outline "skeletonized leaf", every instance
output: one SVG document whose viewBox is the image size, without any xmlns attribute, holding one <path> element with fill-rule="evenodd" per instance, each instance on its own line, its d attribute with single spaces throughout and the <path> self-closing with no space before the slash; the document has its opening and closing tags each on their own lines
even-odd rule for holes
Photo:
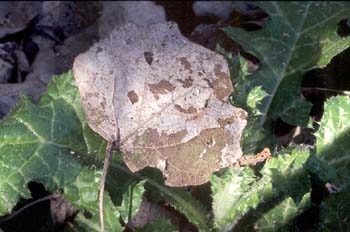
<svg viewBox="0 0 350 232">
<path fill-rule="evenodd" d="M 114 30 L 110 37 L 96 44 L 87 52 L 78 56 L 75 60 L 73 67 L 75 77 L 81 96 L 90 127 L 106 139 L 120 142 L 120 148 L 123 153 L 125 162 L 132 171 L 137 171 L 147 166 L 156 167 L 161 170 L 166 179 L 166 184 L 173 186 L 197 185 L 207 182 L 212 172 L 235 163 L 242 155 L 240 144 L 240 138 L 246 123 L 246 111 L 229 105 L 228 98 L 232 90 L 232 86 L 226 61 L 222 56 L 193 43 L 181 35 L 175 23 L 167 22 L 144 27 L 129 24 Z"/>
</svg>

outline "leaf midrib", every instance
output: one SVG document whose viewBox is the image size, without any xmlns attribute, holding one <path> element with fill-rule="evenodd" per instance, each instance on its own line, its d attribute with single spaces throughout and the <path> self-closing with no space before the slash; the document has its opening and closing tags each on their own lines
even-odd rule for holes
<svg viewBox="0 0 350 232">
<path fill-rule="evenodd" d="M 265 122 L 275 95 L 279 87 L 279 86 L 284 78 L 284 76 L 291 60 L 297 44 L 302 33 L 302 31 L 300 31 L 304 26 L 305 25 L 306 17 L 308 14 L 311 3 L 309 2 L 306 8 L 303 17 L 304 15 L 303 21 L 300 25 L 299 29 L 295 31 L 294 28 L 290 27 L 290 28 L 297 33 L 291 47 L 290 54 L 289 52 L 285 67 L 282 72 L 279 79 L 277 75 L 277 79 L 278 81 L 274 88 L 270 98 L 269 100 L 263 109 L 264 110 L 261 111 L 266 113 L 262 115 L 260 119 L 260 125 L 263 126 Z M 275 73 L 274 69 L 273 69 L 271 64 L 266 60 L 265 56 L 262 56 L 263 59 L 265 64 L 269 64 L 268 65 L 273 72 L 274 73 Z M 290 23 L 287 24 L 290 25 Z"/>
</svg>

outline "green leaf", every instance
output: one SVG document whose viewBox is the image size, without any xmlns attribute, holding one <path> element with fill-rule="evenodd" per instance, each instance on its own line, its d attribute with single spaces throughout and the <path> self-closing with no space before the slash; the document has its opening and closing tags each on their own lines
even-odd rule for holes
<svg viewBox="0 0 350 232">
<path fill-rule="evenodd" d="M 169 202 L 171 206 L 177 210 L 185 215 L 189 222 L 197 226 L 200 231 L 209 231 L 208 214 L 209 216 L 207 209 L 196 199 L 192 195 L 189 191 L 183 188 L 179 188 L 163 186 L 166 187 L 162 190 L 164 193 L 165 199 Z"/>
<path fill-rule="evenodd" d="M 154 220 L 149 223 L 141 230 L 139 231 L 146 232 L 156 232 L 154 231 L 161 232 L 176 232 L 178 231 L 175 225 L 172 224 L 169 220 L 170 219 L 160 218 L 155 220 Z"/>
<path fill-rule="evenodd" d="M 295 217 L 299 215 L 301 211 L 309 207 L 310 205 L 310 193 L 306 193 L 303 197 L 301 202 L 297 204 L 295 202 L 291 197 L 288 197 L 279 204 L 272 209 L 265 213 L 254 225 L 254 229 L 257 231 L 294 231 L 292 225 L 289 223 L 294 220 Z"/>
<path fill-rule="evenodd" d="M 80 104 L 79 96 L 73 83 L 71 73 L 58 78 L 54 78 L 48 88 L 48 93 L 41 98 L 38 104 L 33 104 L 27 97 L 22 97 L 16 108 L 0 123 L 0 215 L 10 212 L 13 207 L 21 197 L 26 198 L 30 198 L 30 193 L 26 186 L 28 182 L 33 181 L 41 182 L 51 191 L 69 184 L 73 182 L 81 172 L 82 167 L 73 154 L 97 153 L 104 149 L 105 144 L 102 139 L 92 133 L 83 121 L 83 114 Z"/>
<path fill-rule="evenodd" d="M 129 185 L 129 187 L 128 191 L 124 193 L 122 204 L 118 208 L 123 220 L 126 223 L 131 220 L 132 217 L 136 214 L 140 207 L 142 201 L 142 197 L 145 189 L 144 188 L 145 181 L 141 181 L 141 182 Z"/>
<path fill-rule="evenodd" d="M 145 185 L 147 197 L 156 202 L 165 200 L 174 208 L 180 212 L 185 215 L 189 222 L 198 227 L 200 231 L 209 231 L 209 227 L 208 218 L 209 213 L 203 204 L 193 197 L 190 191 L 186 188 L 165 186 L 160 173 L 159 169 L 154 169 L 148 168 L 143 171 L 142 175 L 148 180 Z"/>
<path fill-rule="evenodd" d="M 350 98 L 346 96 L 333 97 L 327 100 L 324 107 L 324 114 L 318 131 L 316 134 L 317 139 L 315 155 L 308 160 L 307 166 L 310 173 L 318 177 L 324 184 L 328 182 L 339 188 L 339 192 L 331 193 L 330 197 L 321 205 L 321 220 L 320 224 L 323 231 L 349 231 L 350 229 L 348 221 L 350 213 L 350 202 L 349 198 L 350 192 L 350 120 Z"/>
<path fill-rule="evenodd" d="M 313 174 L 318 176 L 321 181 L 325 182 L 331 182 L 337 185 L 342 185 L 350 183 L 350 147 L 349 143 L 350 139 L 350 101 L 349 97 L 343 96 L 336 97 L 333 97 L 327 100 L 324 107 L 324 113 L 318 132 L 315 134 L 317 138 L 315 157 L 311 157 L 307 165 L 309 171 Z M 318 163 L 314 160 L 320 161 Z"/>
<path fill-rule="evenodd" d="M 324 231 L 331 232 L 333 231 L 346 232 L 350 231 L 349 214 L 350 216 L 350 200 L 349 202 L 350 188 L 348 184 L 347 188 L 343 188 L 341 192 L 333 194 L 321 205 L 320 226 L 320 231 Z"/>
<path fill-rule="evenodd" d="M 262 29 L 255 31 L 245 31 L 242 29 L 230 27 L 224 29 L 227 35 L 240 44 L 247 51 L 251 53 L 261 60 L 260 66 L 258 70 L 245 78 L 250 84 L 251 89 L 260 85 L 268 95 L 263 101 L 259 108 L 262 114 L 259 120 L 260 125 L 264 125 L 270 130 L 272 130 L 270 122 L 279 118 L 290 124 L 306 126 L 309 118 L 308 116 L 311 106 L 309 102 L 305 101 L 300 92 L 300 84 L 305 73 L 313 68 L 326 66 L 332 58 L 344 50 L 349 46 L 349 37 L 342 38 L 337 33 L 337 23 L 341 20 L 348 17 L 350 13 L 350 4 L 346 2 L 284 2 L 268 1 L 255 3 L 268 13 L 269 18 L 266 24 Z"/>
<path fill-rule="evenodd" d="M 64 189 L 64 196 L 78 208 L 90 210 L 94 218 L 98 218 L 98 207 L 97 203 L 100 175 L 100 169 L 105 152 L 106 142 L 88 127 L 81 104 L 79 93 L 75 85 L 73 75 L 69 73 L 53 78 L 48 87 L 47 93 L 43 95 L 35 105 L 28 98 L 22 97 L 15 109 L 0 123 L 0 215 L 9 213 L 20 198 L 31 198 L 27 185 L 30 181 L 41 182 L 50 192 L 59 189 Z M 111 231 L 121 226 L 118 220 L 112 219 L 116 222 L 109 223 Z M 106 220 L 111 220 L 111 213 L 106 212 Z M 120 215 L 113 208 L 113 216 Z M 110 201 L 107 193 L 105 201 Z M 113 204 L 107 207 L 114 207 Z"/>
<path fill-rule="evenodd" d="M 225 173 L 221 176 L 212 175 L 211 182 L 213 197 L 213 208 L 215 227 L 219 228 L 223 228 L 234 221 L 239 219 L 241 215 L 245 214 L 250 208 L 255 208 L 259 202 L 259 192 L 266 187 L 267 183 L 263 182 L 256 182 L 256 177 L 252 169 L 248 168 L 243 168 L 239 169 L 227 169 Z M 253 191 L 253 185 L 255 189 Z"/>
<path fill-rule="evenodd" d="M 101 171 L 92 171 L 86 168 L 84 168 L 80 174 L 76 179 L 74 183 L 72 183 L 64 188 L 65 197 L 76 207 L 85 209 L 78 213 L 73 223 L 74 227 L 79 231 L 87 231 L 85 232 L 94 231 L 98 232 L 101 231 L 100 226 L 100 221 L 98 207 L 98 198 L 99 184 L 101 176 Z M 105 231 L 122 231 L 122 227 L 119 222 L 120 213 L 119 212 L 112 202 L 108 194 L 105 194 L 104 199 L 104 211 Z"/>
<path fill-rule="evenodd" d="M 255 174 L 253 170 L 247 167 L 236 169 L 228 169 L 222 172 L 217 175 L 213 175 L 211 180 L 212 188 L 214 222 L 214 226 L 221 231 L 231 231 L 233 228 L 236 231 L 250 231 L 257 227 L 265 227 L 266 220 L 270 221 L 274 220 L 279 221 L 283 218 L 283 225 L 287 224 L 307 206 L 309 202 L 310 183 L 307 174 L 303 168 L 303 164 L 309 156 L 309 152 L 295 147 L 291 152 L 284 151 L 266 162 L 259 174 Z M 277 230 L 280 226 L 278 223 L 269 225 L 272 229 Z"/>
</svg>

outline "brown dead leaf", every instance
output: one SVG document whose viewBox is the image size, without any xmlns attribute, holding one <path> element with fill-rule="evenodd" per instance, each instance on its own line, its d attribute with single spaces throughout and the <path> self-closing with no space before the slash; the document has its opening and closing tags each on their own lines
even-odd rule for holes
<svg viewBox="0 0 350 232">
<path fill-rule="evenodd" d="M 127 24 L 113 31 L 110 37 L 96 44 L 87 52 L 78 56 L 74 61 L 73 70 L 90 127 L 106 139 L 110 141 L 116 141 L 118 133 L 120 137 L 120 148 L 123 153 L 125 162 L 131 170 L 135 172 L 147 166 L 156 167 L 161 170 L 166 179 L 166 184 L 172 186 L 198 185 L 208 181 L 211 173 L 236 162 L 242 155 L 240 144 L 241 135 L 246 123 L 246 112 L 229 104 L 228 97 L 232 90 L 228 66 L 223 57 L 205 48 L 193 43 L 181 35 L 176 24 L 169 22 L 142 27 L 131 24 Z"/>
</svg>

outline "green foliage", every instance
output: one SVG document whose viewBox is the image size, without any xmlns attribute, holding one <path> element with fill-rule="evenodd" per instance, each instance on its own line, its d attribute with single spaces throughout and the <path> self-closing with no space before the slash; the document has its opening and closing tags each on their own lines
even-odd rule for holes
<svg viewBox="0 0 350 232">
<path fill-rule="evenodd" d="M 336 186 L 339 190 L 339 192 L 331 193 L 331 196 L 321 205 L 321 228 L 326 231 L 350 231 L 349 223 L 348 223 L 350 212 L 350 203 L 349 199 L 350 191 L 350 121 L 350 98 L 345 96 L 331 98 L 325 103 L 323 119 L 320 124 L 320 128 L 316 134 L 317 138 L 317 150 L 315 156 L 322 161 L 323 165 L 321 169 L 316 163 L 309 162 L 308 167 L 313 171 L 312 174 L 316 176 L 321 180 L 323 184 L 330 183 Z"/>
<path fill-rule="evenodd" d="M 129 185 L 129 187 L 128 191 L 123 194 L 123 200 L 121 206 L 119 207 L 118 208 L 124 222 L 126 223 L 131 220 L 131 219 L 137 212 L 140 207 L 142 201 L 142 197 L 144 192 L 144 185 L 145 181 L 141 181 L 141 182 Z"/>
<path fill-rule="evenodd" d="M 331 59 L 349 46 L 349 37 L 342 38 L 337 33 L 336 24 L 349 15 L 350 5 L 344 2 L 257 2 L 269 15 L 269 19 L 263 29 L 251 32 L 236 28 L 224 28 L 226 34 L 241 45 L 246 50 L 260 59 L 260 67 L 254 73 L 248 74 L 245 60 L 230 57 L 221 50 L 227 59 L 231 59 L 230 63 L 234 86 L 233 103 L 247 110 L 250 114 L 247 128 L 244 133 L 242 145 L 245 152 L 250 153 L 274 143 L 271 139 L 273 121 L 279 118 L 292 125 L 307 126 L 310 104 L 304 100 L 300 93 L 300 83 L 306 72 L 317 67 L 323 67 L 328 64 Z M 310 182 L 305 170 L 321 184 L 331 183 L 341 189 L 339 193 L 334 193 L 321 204 L 321 219 L 320 228 L 326 231 L 349 231 L 344 222 L 348 220 L 349 203 L 345 196 L 349 196 L 348 187 L 350 172 L 348 155 L 349 127 L 349 114 L 350 106 L 348 97 L 337 97 L 329 100 L 325 106 L 325 112 L 319 130 L 316 134 L 317 138 L 316 148 L 306 162 L 302 161 L 304 168 L 300 169 L 300 175 L 284 177 L 280 171 L 274 178 L 265 183 L 275 183 L 282 192 L 277 190 L 279 198 L 289 192 L 291 196 L 282 198 L 277 205 L 273 200 L 268 203 L 269 207 L 257 207 L 256 204 L 267 201 L 261 198 L 265 190 L 254 191 L 250 198 L 243 197 L 244 207 L 231 208 L 222 204 L 227 213 L 215 219 L 218 226 L 220 222 L 227 227 L 229 221 L 238 226 L 233 227 L 243 230 L 252 229 L 264 231 L 277 230 L 284 230 L 289 221 L 310 205 Z M 248 194 L 247 186 L 241 184 L 242 180 L 237 180 L 236 188 L 238 197 L 230 199 L 237 205 L 241 205 L 233 200 Z M 257 96 L 267 96 L 262 100 L 255 96 L 256 102 L 249 104 L 249 94 L 257 91 L 259 87 L 265 92 Z M 260 198 L 250 205 L 245 203 L 259 193 Z M 248 214 L 251 219 L 239 223 L 238 218 Z M 255 176 L 249 176 L 244 178 L 248 185 Z M 258 208 L 252 214 L 247 209 Z M 262 170 L 268 170 L 268 161 Z M 233 180 L 239 179 L 239 176 L 233 176 Z M 251 109 L 255 106 L 257 108 L 255 112 Z M 266 174 L 259 181 L 266 179 Z M 265 212 L 261 218 L 261 211 Z M 299 191 L 304 194 L 295 193 Z"/>
<path fill-rule="evenodd" d="M 304 171 L 303 164 L 309 156 L 309 152 L 295 148 L 289 152 L 285 151 L 279 153 L 274 157 L 266 162 L 265 166 L 257 173 L 250 168 L 246 167 L 237 169 L 228 169 L 212 177 L 211 181 L 212 187 L 214 222 L 215 227 L 222 231 L 229 231 L 233 229 L 249 231 L 255 228 L 269 228 L 269 230 L 276 230 L 282 226 L 286 226 L 295 216 L 299 214 L 304 207 L 308 205 L 309 199 L 310 183 L 306 172 Z M 270 223 L 274 221 L 279 223 Z M 240 220 L 245 222 L 242 224 Z"/>
<path fill-rule="evenodd" d="M 20 198 L 30 198 L 30 193 L 26 185 L 31 181 L 41 182 L 50 192 L 59 189 L 63 189 L 65 198 L 69 200 L 75 207 L 89 211 L 92 216 L 92 220 L 85 219 L 79 212 L 77 223 L 89 225 L 88 231 L 94 227 L 99 229 L 99 222 L 97 198 L 101 171 L 95 167 L 100 165 L 103 158 L 106 142 L 92 131 L 87 125 L 80 101 L 80 97 L 74 82 L 72 72 L 59 77 L 55 77 L 48 87 L 48 92 L 42 96 L 38 103 L 34 105 L 27 97 L 22 97 L 16 108 L 0 123 L 0 174 L 1 178 L 0 189 L 0 214 L 4 214 L 10 211 Z M 109 231 L 118 231 L 121 226 L 118 220 L 110 220 L 120 214 L 113 205 L 106 207 L 106 226 Z M 106 202 L 110 202 L 110 197 L 106 195 Z"/>
<path fill-rule="evenodd" d="M 97 200 L 98 196 L 98 191 L 101 174 L 100 172 L 90 172 L 92 171 L 85 168 L 84 169 L 79 176 L 75 181 L 75 182 L 64 188 L 65 195 L 66 199 L 70 201 L 75 207 L 83 209 L 83 211 L 78 213 L 78 214 L 74 221 L 74 227 L 79 231 L 86 232 L 93 231 L 100 232 L 100 219 L 99 217 Z M 117 209 L 112 202 L 109 196 L 105 195 L 104 199 L 105 231 L 122 231 L 122 227 L 120 224 L 118 219 L 120 215 L 119 211 Z"/>
<path fill-rule="evenodd" d="M 350 203 L 349 199 L 350 189 L 348 184 L 345 188 L 342 188 L 341 192 L 333 194 L 327 199 L 325 201 L 321 206 L 320 226 L 319 224 L 320 231 L 325 231 L 329 232 L 333 231 L 346 232 L 350 231 L 350 225 L 348 221 L 350 213 Z"/>
<path fill-rule="evenodd" d="M 71 73 L 58 78 L 54 78 L 48 88 L 48 93 L 41 98 L 38 104 L 34 104 L 28 99 L 23 97 L 11 114 L 7 116 L 4 120 L 0 122 L 0 192 L 0 215 L 9 212 L 18 201 L 20 197 L 26 198 L 30 198 L 30 193 L 27 187 L 28 182 L 34 181 L 43 183 L 49 190 L 53 191 L 58 188 L 62 188 L 74 182 L 79 176 L 83 169 L 77 158 L 78 154 L 85 154 L 89 153 L 98 155 L 102 155 L 105 146 L 105 142 L 91 131 L 84 120 L 84 117 L 80 102 L 79 96 L 75 89 Z"/>
<path fill-rule="evenodd" d="M 168 220 L 163 218 L 159 218 L 159 219 L 154 220 L 145 226 L 146 227 L 141 230 L 144 232 L 155 232 L 153 231 L 162 232 L 176 232 L 178 231 L 176 227 Z"/>
<path fill-rule="evenodd" d="M 241 143 L 243 151 L 246 154 L 259 152 L 261 150 L 265 147 L 270 146 L 275 142 L 273 137 L 271 133 L 260 126 L 259 121 L 259 117 L 262 114 L 258 108 L 262 101 L 268 94 L 263 90 L 261 86 L 252 87 L 251 82 L 246 78 L 249 74 L 247 64 L 248 66 L 248 62 L 242 57 L 238 56 L 233 57 L 232 54 L 227 52 L 222 48 L 219 45 L 216 50 L 224 56 L 229 64 L 231 77 L 232 79 L 234 90 L 230 97 L 231 104 L 239 107 L 245 109 L 248 113 L 247 125 L 243 133 L 242 139 Z"/>
<path fill-rule="evenodd" d="M 261 30 L 253 31 L 245 31 L 242 29 L 230 27 L 224 29 L 227 35 L 244 47 L 244 50 L 249 52 L 256 56 L 260 61 L 260 66 L 258 70 L 246 78 L 249 83 L 250 90 L 260 85 L 268 95 L 258 107 L 262 114 L 259 121 L 260 125 L 264 125 L 271 130 L 270 125 L 271 121 L 279 118 L 288 123 L 294 125 L 306 125 L 308 121 L 308 114 L 311 106 L 308 102 L 304 100 L 300 93 L 300 83 L 305 73 L 313 68 L 326 66 L 332 58 L 348 47 L 349 43 L 349 37 L 341 38 L 336 32 L 336 26 L 339 21 L 347 17 L 350 12 L 350 4 L 345 2 L 271 2 L 256 2 L 260 7 L 268 13 L 269 19 Z"/>
<path fill-rule="evenodd" d="M 166 187 L 167 189 L 165 198 L 171 205 L 173 207 L 180 212 L 183 213 L 190 222 L 195 225 L 202 231 L 209 231 L 208 218 L 208 213 L 204 206 L 197 200 L 192 196 L 190 192 L 182 188 L 178 188 Z"/>
<path fill-rule="evenodd" d="M 160 202 L 158 201 L 166 200 L 172 207 L 180 212 L 185 215 L 189 222 L 196 226 L 202 231 L 209 231 L 209 227 L 208 218 L 209 213 L 203 204 L 193 197 L 188 189 L 184 188 L 181 188 L 165 186 L 160 173 L 158 170 L 148 169 L 150 170 L 146 170 L 142 173 L 148 180 L 145 186 L 146 190 L 150 197 L 154 202 Z"/>
</svg>

